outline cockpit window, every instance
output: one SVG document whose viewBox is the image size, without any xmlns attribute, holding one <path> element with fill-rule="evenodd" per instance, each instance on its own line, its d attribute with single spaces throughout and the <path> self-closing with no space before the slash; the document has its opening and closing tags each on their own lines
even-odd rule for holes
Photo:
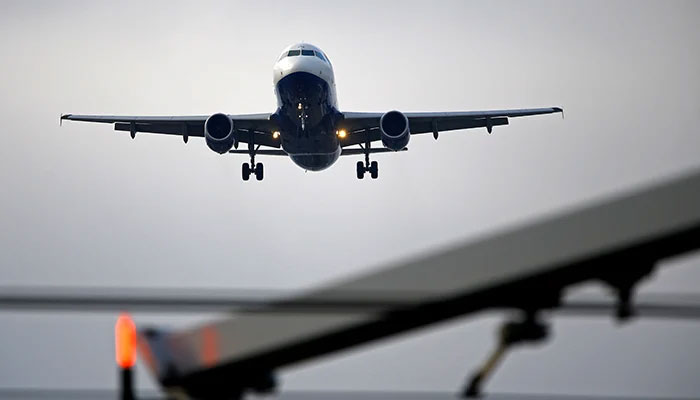
<svg viewBox="0 0 700 400">
<path fill-rule="evenodd" d="M 330 60 L 320 51 L 316 50 L 297 49 L 295 50 L 290 50 L 284 53 L 280 56 L 279 61 L 286 57 L 297 56 L 315 56 L 320 59 L 330 64 Z"/>
</svg>

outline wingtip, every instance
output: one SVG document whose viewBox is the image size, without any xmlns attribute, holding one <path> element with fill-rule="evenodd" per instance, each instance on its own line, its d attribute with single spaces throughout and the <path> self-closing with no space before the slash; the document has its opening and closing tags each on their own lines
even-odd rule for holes
<svg viewBox="0 0 700 400">
<path fill-rule="evenodd" d="M 562 117 L 563 120 L 564 118 L 564 112 L 563 108 L 557 107 L 553 107 L 554 112 L 556 112 L 561 113 Z"/>
<path fill-rule="evenodd" d="M 59 125 L 62 126 L 62 121 L 66 119 L 68 119 L 73 115 L 71 114 L 61 114 L 59 122 Z"/>
</svg>

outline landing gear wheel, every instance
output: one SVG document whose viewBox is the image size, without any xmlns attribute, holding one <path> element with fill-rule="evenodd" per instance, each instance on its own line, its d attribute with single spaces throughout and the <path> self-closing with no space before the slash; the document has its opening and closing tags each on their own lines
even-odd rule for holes
<svg viewBox="0 0 700 400">
<path fill-rule="evenodd" d="M 242 178 L 244 181 L 248 181 L 250 177 L 251 171 L 250 165 L 248 163 L 244 163 L 242 166 Z"/>
<path fill-rule="evenodd" d="M 262 163 L 257 163 L 255 167 L 255 175 L 257 180 L 259 181 L 263 180 L 264 174 L 264 168 Z"/>
<path fill-rule="evenodd" d="M 364 178 L 365 170 L 364 164 L 362 161 L 358 161 L 356 165 L 357 178 L 359 179 L 363 179 Z"/>
<path fill-rule="evenodd" d="M 372 179 L 377 179 L 378 175 L 378 162 L 376 161 L 372 161 L 370 165 L 369 170 Z"/>
</svg>

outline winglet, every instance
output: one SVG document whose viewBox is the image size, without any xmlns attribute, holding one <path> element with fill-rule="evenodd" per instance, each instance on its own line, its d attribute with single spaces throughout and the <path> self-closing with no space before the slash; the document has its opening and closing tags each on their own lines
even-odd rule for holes
<svg viewBox="0 0 700 400">
<path fill-rule="evenodd" d="M 59 126 L 62 126 L 62 121 L 71 117 L 73 115 L 71 114 L 61 114 L 60 119 Z"/>
<path fill-rule="evenodd" d="M 562 108 L 558 107 L 553 107 L 554 112 L 558 112 L 561 113 L 562 117 L 563 120 L 564 118 L 564 110 Z"/>
</svg>

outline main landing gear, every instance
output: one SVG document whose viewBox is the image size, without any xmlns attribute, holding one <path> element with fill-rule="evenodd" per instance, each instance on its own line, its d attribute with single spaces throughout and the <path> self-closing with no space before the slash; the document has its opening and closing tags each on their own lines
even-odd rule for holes
<svg viewBox="0 0 700 400">
<path fill-rule="evenodd" d="M 358 161 L 356 166 L 357 178 L 362 179 L 364 178 L 365 172 L 369 172 L 372 179 L 377 179 L 378 175 L 378 165 L 377 161 L 372 161 L 367 167 L 362 161 Z"/>
<path fill-rule="evenodd" d="M 258 181 L 262 181 L 264 176 L 264 167 L 262 163 L 255 163 L 255 154 L 257 150 L 260 146 L 255 147 L 251 144 L 249 144 L 249 151 L 251 159 L 251 162 L 242 164 L 242 179 L 247 182 L 253 173 Z"/>
<path fill-rule="evenodd" d="M 364 164 L 362 161 L 358 161 L 356 165 L 356 171 L 358 179 L 364 179 L 365 172 L 369 172 L 372 179 L 378 179 L 378 162 L 373 160 L 370 164 L 369 156 L 370 152 L 370 144 L 368 141 L 364 146 L 360 145 L 363 149 L 365 153 L 365 159 Z"/>
<path fill-rule="evenodd" d="M 257 180 L 259 181 L 263 180 L 264 174 L 264 168 L 262 163 L 252 164 L 246 163 L 245 162 L 242 166 L 242 178 L 245 182 L 249 180 L 251 174 L 254 174 Z"/>
</svg>

